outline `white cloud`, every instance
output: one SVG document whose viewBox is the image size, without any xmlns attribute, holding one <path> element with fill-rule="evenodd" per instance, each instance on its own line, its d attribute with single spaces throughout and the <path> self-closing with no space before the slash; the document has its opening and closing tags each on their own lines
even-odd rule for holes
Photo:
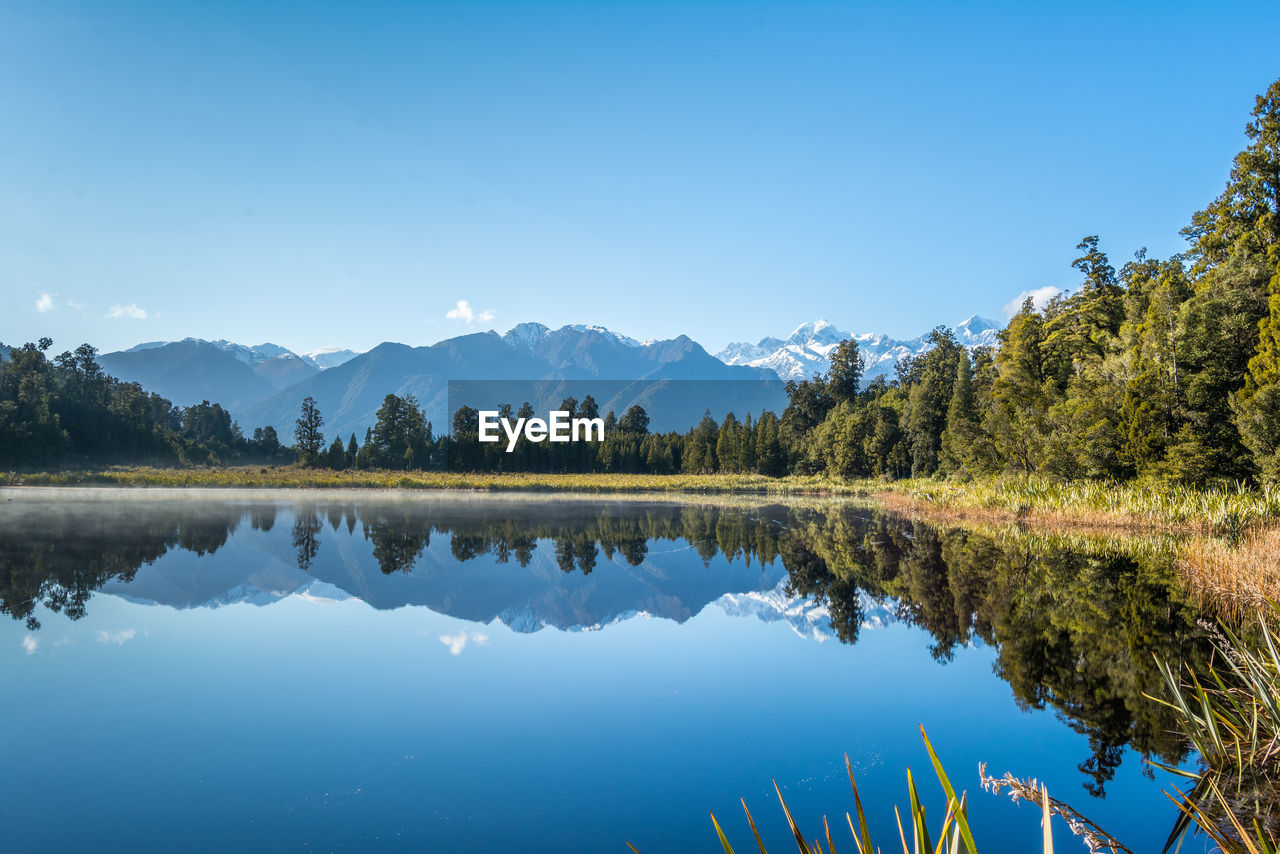
<svg viewBox="0 0 1280 854">
<path fill-rule="evenodd" d="M 1062 289 L 1052 286 L 1046 286 L 1033 290 L 1023 291 L 1003 306 L 1003 312 L 1006 319 L 1011 318 L 1021 310 L 1022 305 L 1027 298 L 1031 298 L 1036 310 L 1041 310 L 1055 297 L 1063 293 Z"/>
<path fill-rule="evenodd" d="M 455 656 L 460 655 L 469 642 L 481 646 L 489 645 L 489 638 L 485 633 L 474 632 L 469 635 L 466 630 L 460 630 L 456 635 L 440 635 L 440 641 L 449 647 L 450 654 Z"/>
<path fill-rule="evenodd" d="M 30 634 L 24 636 L 21 642 L 23 648 L 28 655 L 34 654 L 37 650 L 39 643 L 37 638 Z"/>
<path fill-rule="evenodd" d="M 490 308 L 476 313 L 468 300 L 459 300 L 456 304 L 455 308 L 449 311 L 445 315 L 447 319 L 460 321 L 469 325 L 477 322 L 482 323 L 488 323 L 496 318 L 496 312 Z"/>
<path fill-rule="evenodd" d="M 110 644 L 121 646 L 127 641 L 133 639 L 136 635 L 136 631 L 132 628 L 115 632 L 110 632 L 103 630 L 96 631 L 96 639 L 99 644 Z"/>
<path fill-rule="evenodd" d="M 88 306 L 85 304 L 69 298 L 66 302 L 66 306 L 74 310 L 81 311 L 85 310 Z"/>
<path fill-rule="evenodd" d="M 43 292 L 35 302 L 35 305 L 38 312 L 45 313 L 54 309 L 54 300 L 53 295 Z"/>
<path fill-rule="evenodd" d="M 107 317 L 112 318 L 125 318 L 143 320 L 149 316 L 147 311 L 132 303 L 124 306 L 117 304 L 112 305 L 108 311 Z"/>
<path fill-rule="evenodd" d="M 462 652 L 466 645 L 467 641 L 467 634 L 464 630 L 454 635 L 443 635 L 439 638 L 442 643 L 449 647 L 451 654 L 457 656 Z"/>
</svg>

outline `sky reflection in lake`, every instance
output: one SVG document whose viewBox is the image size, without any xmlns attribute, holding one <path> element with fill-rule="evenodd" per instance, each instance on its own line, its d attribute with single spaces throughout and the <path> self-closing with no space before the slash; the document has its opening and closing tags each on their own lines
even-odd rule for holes
<svg viewBox="0 0 1280 854">
<path fill-rule="evenodd" d="M 956 782 L 969 790 L 974 821 L 992 850 L 1024 850 L 1038 838 L 1038 814 L 977 790 L 976 763 L 1033 776 L 1138 851 L 1159 850 L 1175 814 L 1128 744 L 1177 762 L 1182 749 L 1140 693 L 1155 689 L 1151 654 L 1201 654 L 1193 617 L 1160 559 L 1071 553 L 943 531 L 844 504 L 569 500 L 467 496 L 402 496 L 8 490 L 0 494 L 0 607 L 13 618 L 0 623 L 4 748 L 11 769 L 0 786 L 0 817 L 13 850 L 499 850 L 623 850 L 627 838 L 647 852 L 716 849 L 707 811 L 719 814 L 734 844 L 751 844 L 737 799 L 745 796 L 769 843 L 791 844 L 770 788 L 775 777 L 809 833 L 852 807 L 841 756 L 849 754 L 880 833 L 893 832 L 892 802 L 904 802 L 907 763 L 934 792 L 917 726 L 924 723 Z"/>
</svg>

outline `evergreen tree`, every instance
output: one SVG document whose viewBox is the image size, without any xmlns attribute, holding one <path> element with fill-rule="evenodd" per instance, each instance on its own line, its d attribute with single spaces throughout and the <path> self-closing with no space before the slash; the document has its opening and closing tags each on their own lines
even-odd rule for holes
<svg viewBox="0 0 1280 854">
<path fill-rule="evenodd" d="M 1280 481 L 1280 258 L 1276 258 L 1276 273 L 1271 277 L 1268 315 L 1259 322 L 1259 341 L 1255 354 L 1248 364 L 1248 374 L 1244 387 L 1234 405 L 1237 426 L 1244 442 L 1252 452 L 1263 476 L 1271 482 Z M 1272 248 L 1272 256 L 1280 256 L 1280 249 Z"/>
<path fill-rule="evenodd" d="M 330 446 L 325 456 L 324 463 L 327 468 L 338 470 L 346 469 L 346 455 L 343 444 L 340 438 L 335 438 Z"/>
<path fill-rule="evenodd" d="M 756 459 L 756 431 L 751 414 L 748 412 L 741 429 L 738 445 L 737 469 L 742 472 L 753 472 L 757 470 Z"/>
<path fill-rule="evenodd" d="M 628 408 L 618 423 L 620 430 L 641 435 L 648 434 L 650 419 L 644 408 L 637 404 Z"/>
<path fill-rule="evenodd" d="M 960 347 L 949 330 L 939 327 L 930 334 L 930 349 L 904 366 L 904 375 L 910 386 L 906 423 L 911 449 L 913 476 L 931 476 L 938 469 L 942 435 L 946 425 L 947 411 L 956 377 Z"/>
<path fill-rule="evenodd" d="M 1251 120 L 1246 126 L 1246 136 L 1252 143 L 1236 156 L 1225 191 L 1207 207 L 1193 216 L 1192 224 L 1182 231 L 1192 244 L 1193 275 L 1225 263 L 1232 257 L 1241 255 L 1267 257 L 1280 242 L 1280 80 L 1276 80 L 1256 101 Z"/>
<path fill-rule="evenodd" d="M 323 446 L 324 438 L 321 428 L 324 420 L 313 397 L 308 396 L 302 401 L 300 414 L 295 423 L 294 436 L 300 459 L 306 465 L 314 465 Z"/>
<path fill-rule="evenodd" d="M 996 376 L 992 389 L 992 403 L 989 422 L 997 452 L 1012 470 L 1024 473 L 1036 472 L 1041 457 L 1040 450 L 1046 431 L 1049 402 L 1046 387 L 1053 388 L 1052 380 L 1045 376 L 1043 347 L 1044 337 L 1041 317 L 1029 298 L 1000 335 L 1001 345 L 995 356 Z"/>
<path fill-rule="evenodd" d="M 839 343 L 830 355 L 830 367 L 827 377 L 827 390 L 835 404 L 852 402 L 857 396 L 864 369 L 864 361 L 856 340 L 846 339 Z"/>
<path fill-rule="evenodd" d="M 780 436 L 780 421 L 774 413 L 765 410 L 761 415 L 757 425 L 755 453 L 757 472 L 772 477 L 784 475 L 786 468 L 786 459 Z"/>
<path fill-rule="evenodd" d="M 740 439 L 739 435 L 740 427 L 734 414 L 731 412 L 726 415 L 719 428 L 716 443 L 715 452 L 719 471 L 732 473 L 740 470 L 738 466 L 740 458 L 739 445 Z"/>
<path fill-rule="evenodd" d="M 967 350 L 960 348 L 958 356 L 956 377 L 946 416 L 946 424 L 942 439 L 941 466 L 945 473 L 953 473 L 966 467 L 967 450 L 973 443 L 977 426 L 977 416 L 974 399 L 971 361 Z"/>
</svg>

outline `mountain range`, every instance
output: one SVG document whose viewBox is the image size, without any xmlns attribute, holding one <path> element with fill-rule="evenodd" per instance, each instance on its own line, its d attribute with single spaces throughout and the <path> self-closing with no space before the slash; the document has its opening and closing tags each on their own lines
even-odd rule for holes
<svg viewBox="0 0 1280 854">
<path fill-rule="evenodd" d="M 179 552 L 139 568 L 132 580 L 106 582 L 101 591 L 135 603 L 185 609 L 235 605 L 268 606 L 293 596 L 323 603 L 357 599 L 378 610 L 418 607 L 481 624 L 500 623 L 517 632 L 599 630 L 641 615 L 683 623 L 714 605 L 731 617 L 754 617 L 764 622 L 787 624 L 801 637 L 823 642 L 836 637 L 828 605 L 789 591 L 787 570 L 778 562 L 755 568 L 723 561 L 707 566 L 693 550 L 652 551 L 641 565 L 632 566 L 620 555 L 602 559 L 591 574 L 566 573 L 556 564 L 551 547 L 536 549 L 528 566 L 485 559 L 469 562 L 461 572 L 447 536 L 434 537 L 411 571 L 387 575 L 380 569 L 358 535 L 354 538 L 326 535 L 321 559 L 306 572 L 294 566 L 286 541 L 256 538 L 256 542 L 199 557 Z M 893 604 L 878 602 L 859 591 L 863 629 L 883 628 L 895 621 Z"/>
<path fill-rule="evenodd" d="M 755 344 L 742 342 L 730 344 L 716 356 L 726 364 L 768 368 L 784 380 L 802 380 L 828 371 L 830 354 L 840 342 L 852 338 L 857 341 L 865 363 L 864 380 L 890 374 L 901 359 L 923 353 L 929 348 L 929 334 L 906 340 L 894 339 L 885 335 L 872 333 L 856 335 L 841 330 L 825 319 L 798 326 L 787 338 L 766 337 Z M 969 348 L 995 345 L 1001 324 L 975 315 L 949 329 L 959 343 Z"/>
<path fill-rule="evenodd" d="M 134 381 L 184 407 L 209 399 L 227 407 L 246 431 L 271 424 L 287 436 L 304 397 L 313 397 L 325 418 L 325 433 L 331 436 L 361 435 L 374 421 L 385 394 L 414 395 L 439 432 L 450 416 L 449 383 L 454 380 L 455 398 L 466 388 L 470 405 L 531 402 L 539 412 L 554 407 L 564 396 L 594 395 L 603 411 L 621 413 L 634 402 L 646 406 L 654 430 L 687 429 L 708 409 L 717 420 L 727 412 L 781 411 L 786 399 L 781 382 L 827 372 L 830 353 L 840 341 L 855 337 L 865 357 L 867 379 L 890 373 L 899 359 L 926 351 L 928 335 L 904 341 L 877 334 L 851 335 L 826 320 L 801 325 L 785 338 L 767 337 L 755 344 L 733 343 L 714 356 L 686 335 L 666 340 L 638 340 L 599 326 L 569 325 L 554 330 L 540 323 L 522 323 L 500 335 L 494 331 L 466 334 L 420 348 L 387 341 L 362 354 L 333 346 L 299 354 L 272 343 L 248 346 L 224 340 L 153 341 L 99 357 L 105 371 L 123 380 Z M 994 345 L 999 324 L 976 316 L 950 328 L 959 342 L 968 347 Z"/>
</svg>

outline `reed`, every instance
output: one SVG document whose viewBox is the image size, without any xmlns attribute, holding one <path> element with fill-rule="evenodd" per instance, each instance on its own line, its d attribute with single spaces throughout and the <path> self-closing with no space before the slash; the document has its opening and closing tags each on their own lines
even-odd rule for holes
<svg viewBox="0 0 1280 854">
<path fill-rule="evenodd" d="M 1028 478 L 960 483 L 933 481 L 905 481 L 883 488 L 878 496 L 889 508 L 935 521 L 970 527 L 1002 527 L 1128 542 L 1127 549 L 1144 537 L 1175 546 L 1178 567 L 1188 588 L 1202 604 L 1221 615 L 1238 621 L 1269 601 L 1280 601 L 1280 488 L 1270 485 L 1251 489 L 1242 485 L 1198 488 L 1151 482 L 1118 483 L 1070 482 Z"/>
<path fill-rule="evenodd" d="M 979 847 L 968 821 L 966 794 L 957 793 L 922 726 L 921 734 L 933 769 L 945 799 L 945 811 L 935 833 L 930 833 L 925 807 L 914 777 L 908 768 L 906 816 L 895 806 L 897 842 L 905 854 L 978 854 Z M 1035 781 L 1022 781 L 1007 775 L 999 779 L 988 778 L 979 767 L 983 787 L 995 793 L 1009 792 L 1014 800 L 1025 799 L 1041 807 L 1042 845 L 1043 854 L 1054 852 L 1051 823 L 1054 816 L 1060 816 L 1075 835 L 1079 836 L 1091 851 L 1131 854 L 1130 850 L 1069 806 L 1049 796 L 1047 788 Z M 853 797 L 853 811 L 844 813 L 845 823 L 859 854 L 877 854 L 897 849 L 878 845 L 872 835 L 848 755 L 845 762 Z M 836 854 L 835 838 L 828 818 L 823 817 L 821 834 L 808 836 L 799 828 L 775 780 L 774 789 L 799 854 Z M 763 854 L 768 854 L 746 802 L 742 799 L 741 804 L 756 847 Z M 712 813 L 710 817 L 721 848 L 727 854 L 736 854 L 717 817 Z M 636 845 L 626 842 L 631 851 L 641 854 Z"/>
<path fill-rule="evenodd" d="M 1238 620 L 1266 608 L 1268 602 L 1280 601 L 1280 525 L 1247 531 L 1234 543 L 1222 538 L 1199 537 L 1185 543 L 1180 549 L 1178 565 L 1189 588 L 1203 600 L 1215 603 L 1217 610 Z"/>
<path fill-rule="evenodd" d="M 1271 853 L 1280 848 L 1280 655 L 1279 610 L 1270 602 L 1259 614 L 1251 638 L 1222 623 L 1211 628 L 1216 657 L 1205 674 L 1161 663 L 1170 698 L 1151 698 L 1174 711 L 1181 728 L 1200 757 L 1200 770 L 1193 772 L 1172 768 L 1165 769 L 1191 780 L 1191 788 L 1167 793 L 1180 808 L 1181 818 L 1170 835 L 1165 851 L 1177 844 L 1188 834 L 1200 830 L 1227 852 Z"/>
<path fill-rule="evenodd" d="M 1045 478 L 994 478 L 967 482 L 908 480 L 886 485 L 880 491 L 911 504 L 1015 518 L 1066 522 L 1079 526 L 1176 530 L 1181 532 L 1206 534 L 1237 540 L 1251 529 L 1280 522 L 1280 489 L 1272 485 L 1251 488 L 1244 485 L 1196 487 L 1153 481 L 1112 482 L 1092 481 L 1064 481 Z"/>
</svg>

